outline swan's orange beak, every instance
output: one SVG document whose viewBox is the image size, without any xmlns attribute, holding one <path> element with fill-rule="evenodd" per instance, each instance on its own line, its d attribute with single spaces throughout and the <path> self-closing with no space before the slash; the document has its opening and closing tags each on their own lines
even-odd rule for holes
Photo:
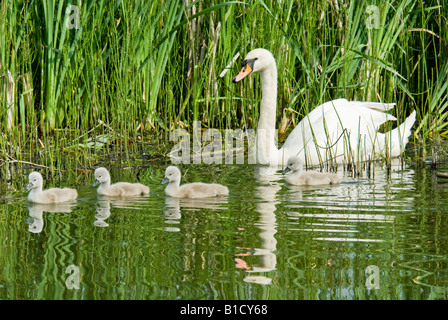
<svg viewBox="0 0 448 320">
<path fill-rule="evenodd" d="M 235 83 L 240 81 L 252 72 L 253 70 L 249 64 L 247 62 L 243 67 L 239 74 L 234 78 L 233 77 L 233 82 Z"/>
</svg>

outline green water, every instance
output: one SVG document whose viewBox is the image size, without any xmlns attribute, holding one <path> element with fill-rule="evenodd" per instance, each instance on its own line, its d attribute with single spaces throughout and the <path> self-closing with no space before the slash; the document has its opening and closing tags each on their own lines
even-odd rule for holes
<svg viewBox="0 0 448 320">
<path fill-rule="evenodd" d="M 164 168 L 153 167 L 136 171 L 111 169 L 112 180 L 139 181 L 152 187 L 150 196 L 131 200 L 98 198 L 89 178 L 81 183 L 65 183 L 78 189 L 79 199 L 73 205 L 29 206 L 25 192 L 15 192 L 0 201 L 0 299 L 320 299 L 447 299 L 448 282 L 448 185 L 427 168 L 395 167 L 389 175 L 385 168 L 376 167 L 374 177 L 353 178 L 340 171 L 341 183 L 335 186 L 304 188 L 286 186 L 279 172 L 266 173 L 258 167 L 243 165 L 213 167 L 205 166 L 183 166 L 184 181 L 211 181 L 229 185 L 230 196 L 224 199 L 188 200 L 166 198 L 160 183 Z M 374 266 L 375 272 L 365 270 L 369 266 Z"/>
</svg>

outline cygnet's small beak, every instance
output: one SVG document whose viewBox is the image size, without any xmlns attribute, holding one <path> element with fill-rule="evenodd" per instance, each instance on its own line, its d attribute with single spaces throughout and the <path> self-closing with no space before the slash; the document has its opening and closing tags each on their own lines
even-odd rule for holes
<svg viewBox="0 0 448 320">
<path fill-rule="evenodd" d="M 95 179 L 94 183 L 93 183 L 92 187 L 94 187 L 98 185 L 99 181 Z"/>
<path fill-rule="evenodd" d="M 288 167 L 286 167 L 282 172 L 283 175 L 289 172 L 290 171 L 292 170 Z"/>
<path fill-rule="evenodd" d="M 164 177 L 164 178 L 161 183 L 161 185 L 163 185 L 169 182 L 168 178 Z"/>
<path fill-rule="evenodd" d="M 30 191 L 33 187 L 31 183 L 30 183 L 26 186 L 25 190 L 27 191 Z"/>
</svg>

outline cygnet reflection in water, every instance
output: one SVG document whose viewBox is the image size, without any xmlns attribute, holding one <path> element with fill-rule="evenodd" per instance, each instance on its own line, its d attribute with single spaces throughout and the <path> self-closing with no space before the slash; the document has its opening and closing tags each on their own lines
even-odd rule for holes
<svg viewBox="0 0 448 320">
<path fill-rule="evenodd" d="M 27 222 L 29 225 L 29 231 L 33 233 L 38 233 L 42 232 L 44 225 L 43 212 L 60 213 L 68 213 L 72 212 L 71 206 L 77 205 L 75 202 L 70 203 L 69 201 L 65 203 L 61 203 L 55 204 L 57 203 L 48 204 L 30 203 L 28 206 L 29 212 L 29 216 Z"/>
</svg>

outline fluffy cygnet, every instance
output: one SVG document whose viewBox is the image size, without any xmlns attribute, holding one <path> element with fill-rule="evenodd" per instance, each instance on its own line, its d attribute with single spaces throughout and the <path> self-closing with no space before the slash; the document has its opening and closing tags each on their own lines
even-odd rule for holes
<svg viewBox="0 0 448 320">
<path fill-rule="evenodd" d="M 169 166 L 165 172 L 165 176 L 161 184 L 169 183 L 165 190 L 166 195 L 173 197 L 184 198 L 202 198 L 220 196 L 229 194 L 229 191 L 227 187 L 219 184 L 211 184 L 198 182 L 186 184 L 180 186 L 181 174 L 180 170 L 174 166 Z"/>
<path fill-rule="evenodd" d="M 93 186 L 94 187 L 99 183 L 100 185 L 97 190 L 98 195 L 111 196 L 115 196 L 128 197 L 144 195 L 149 194 L 150 188 L 140 183 L 116 182 L 118 183 L 111 184 L 111 180 L 109 172 L 106 168 L 101 167 L 96 169 L 94 173 L 95 179 Z"/>
<path fill-rule="evenodd" d="M 43 180 L 42 175 L 38 172 L 33 172 L 29 174 L 29 183 L 25 190 L 30 190 L 28 195 L 28 199 L 30 202 L 37 203 L 45 204 L 50 203 L 55 203 L 68 201 L 72 201 L 76 199 L 78 195 L 77 190 L 69 188 L 51 188 L 46 190 L 42 190 L 43 184 Z"/>
<path fill-rule="evenodd" d="M 302 172 L 303 162 L 300 158 L 296 157 L 290 157 L 287 162 L 287 167 L 283 170 L 282 174 L 285 174 L 291 171 L 291 173 L 287 175 L 285 179 L 289 184 L 296 185 L 314 185 L 335 184 L 339 183 L 339 179 L 337 175 L 332 173 L 323 173 L 319 172 L 311 171 Z"/>
</svg>

